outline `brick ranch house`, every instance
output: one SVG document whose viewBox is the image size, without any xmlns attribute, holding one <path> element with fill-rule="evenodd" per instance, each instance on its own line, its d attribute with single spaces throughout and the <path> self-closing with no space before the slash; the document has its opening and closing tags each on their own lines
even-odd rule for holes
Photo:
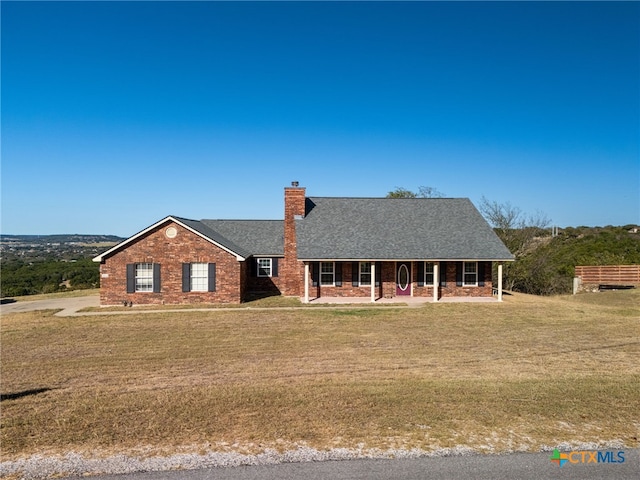
<svg viewBox="0 0 640 480">
<path fill-rule="evenodd" d="M 365 299 L 424 297 L 426 301 L 436 301 L 444 297 L 492 297 L 493 263 L 498 263 L 498 300 L 502 300 L 502 262 L 513 261 L 513 256 L 469 200 L 465 198 L 348 198 L 306 197 L 304 189 L 295 183 L 284 191 L 284 220 L 191 220 L 170 215 L 92 259 L 100 264 L 100 300 L 102 305 L 143 304 L 236 303 L 256 297 L 274 295 L 299 296 L 305 303 L 321 297 L 361 297 Z"/>
</svg>

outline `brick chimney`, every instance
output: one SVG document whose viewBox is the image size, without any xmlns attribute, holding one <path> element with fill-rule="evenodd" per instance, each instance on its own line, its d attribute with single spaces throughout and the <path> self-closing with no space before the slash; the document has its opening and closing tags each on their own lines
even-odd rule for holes
<svg viewBox="0 0 640 480">
<path fill-rule="evenodd" d="M 285 188 L 284 202 L 285 204 L 284 227 L 284 259 L 280 274 L 284 277 L 283 294 L 288 295 L 301 295 L 304 266 L 297 258 L 296 219 L 304 218 L 305 212 L 305 187 L 298 187 L 298 182 L 292 182 L 292 186 Z"/>
</svg>

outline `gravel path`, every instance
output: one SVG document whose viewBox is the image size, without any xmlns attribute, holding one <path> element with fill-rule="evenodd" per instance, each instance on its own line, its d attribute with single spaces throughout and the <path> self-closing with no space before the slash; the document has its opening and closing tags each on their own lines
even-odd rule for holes
<svg viewBox="0 0 640 480">
<path fill-rule="evenodd" d="M 49 457 L 36 455 L 25 459 L 0 463 L 0 477 L 8 475 L 19 475 L 24 479 L 42 479 L 65 476 L 79 476 L 101 474 L 122 474 L 138 472 L 153 472 L 175 470 L 191 470 L 215 467 L 230 467 L 264 465 L 272 465 L 286 463 L 328 461 L 374 458 L 415 458 L 427 456 L 445 456 L 474 454 L 473 450 L 462 447 L 440 450 L 436 452 L 427 452 L 420 450 L 366 450 L 334 449 L 322 451 L 306 447 L 302 447 L 297 449 L 280 453 L 274 450 L 266 450 L 263 454 L 249 455 L 231 452 L 209 452 L 205 454 L 176 454 L 164 457 L 139 458 L 123 455 L 118 455 L 102 459 L 88 458 L 72 452 L 62 456 Z"/>
<path fill-rule="evenodd" d="M 123 474 L 139 472 L 156 472 L 176 470 L 192 470 L 216 467 L 228 467 L 270 465 L 290 463 L 349 460 L 358 459 L 388 459 L 463 456 L 494 452 L 476 450 L 463 446 L 432 451 L 393 449 L 389 450 L 367 449 L 341 449 L 319 450 L 307 447 L 302 447 L 281 453 L 274 450 L 266 450 L 263 454 L 249 455 L 232 452 L 210 452 L 203 454 L 188 453 L 176 454 L 164 457 L 152 457 L 148 458 L 120 455 L 103 458 L 88 458 L 77 453 L 71 452 L 63 456 L 45 456 L 37 455 L 24 459 L 0 463 L 0 477 L 11 476 L 27 480 L 103 474 Z M 544 446 L 541 451 L 550 452 L 555 448 L 565 451 L 578 450 L 624 449 L 624 443 L 618 439 L 613 441 L 594 443 L 564 443 L 554 447 Z"/>
</svg>

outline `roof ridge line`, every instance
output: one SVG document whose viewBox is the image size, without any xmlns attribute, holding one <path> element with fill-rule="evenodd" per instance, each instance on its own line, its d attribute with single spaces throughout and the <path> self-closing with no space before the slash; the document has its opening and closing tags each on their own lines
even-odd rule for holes
<svg viewBox="0 0 640 480">
<path fill-rule="evenodd" d="M 469 197 L 340 197 L 318 196 L 313 195 L 306 198 L 338 199 L 351 200 L 363 199 L 366 200 L 460 200 L 469 199 Z"/>
<path fill-rule="evenodd" d="M 281 219 L 228 219 L 224 218 L 216 219 L 205 218 L 203 219 L 198 220 L 201 221 L 232 221 L 236 222 L 240 221 L 247 222 L 263 222 L 270 221 L 268 222 L 277 221 L 284 221 Z"/>
</svg>

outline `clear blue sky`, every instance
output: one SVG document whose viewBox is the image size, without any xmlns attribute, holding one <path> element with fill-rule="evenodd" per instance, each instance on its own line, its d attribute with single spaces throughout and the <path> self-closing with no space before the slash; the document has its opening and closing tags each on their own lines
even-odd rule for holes
<svg viewBox="0 0 640 480">
<path fill-rule="evenodd" d="M 283 188 L 297 179 L 310 196 L 383 196 L 398 185 L 416 191 L 420 185 L 435 187 L 448 196 L 509 202 L 527 212 L 541 211 L 560 226 L 640 223 L 640 2 L 423 3 L 117 2 L 1 2 L 2 21 L 2 233 L 11 234 L 98 233 L 129 236 L 170 214 L 193 218 L 283 218 Z"/>
</svg>

